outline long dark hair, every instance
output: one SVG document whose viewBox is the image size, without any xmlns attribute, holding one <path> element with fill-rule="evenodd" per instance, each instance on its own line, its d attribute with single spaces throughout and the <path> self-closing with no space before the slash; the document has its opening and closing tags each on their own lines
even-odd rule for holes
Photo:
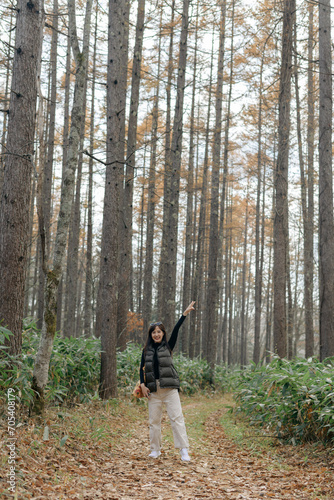
<svg viewBox="0 0 334 500">
<path fill-rule="evenodd" d="M 151 323 L 149 327 L 147 340 L 145 345 L 144 347 L 144 351 L 146 354 L 147 349 L 155 344 L 152 338 L 152 333 L 155 329 L 158 326 L 163 333 L 164 334 L 161 343 L 165 341 L 168 346 L 167 340 L 167 336 L 165 327 L 162 322 L 157 322 L 155 323 Z"/>
</svg>

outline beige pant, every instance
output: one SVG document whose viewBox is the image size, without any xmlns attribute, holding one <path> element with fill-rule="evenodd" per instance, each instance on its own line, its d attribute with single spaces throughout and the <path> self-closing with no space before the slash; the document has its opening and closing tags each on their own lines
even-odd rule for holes
<svg viewBox="0 0 334 500">
<path fill-rule="evenodd" d="M 157 383 L 157 391 L 150 394 L 148 402 L 149 414 L 150 438 L 150 447 L 152 451 L 159 451 L 161 446 L 161 423 L 163 404 L 166 404 L 167 413 L 169 417 L 173 433 L 175 448 L 188 448 L 189 446 L 179 394 L 177 389 L 161 389 L 158 380 Z"/>
</svg>

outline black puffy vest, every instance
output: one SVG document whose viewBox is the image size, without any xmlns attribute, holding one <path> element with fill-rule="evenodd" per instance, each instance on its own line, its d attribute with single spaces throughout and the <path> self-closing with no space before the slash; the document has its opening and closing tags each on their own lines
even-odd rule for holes
<svg viewBox="0 0 334 500">
<path fill-rule="evenodd" d="M 157 347 L 157 352 L 159 368 L 159 380 L 161 388 L 179 389 L 180 385 L 179 377 L 173 363 L 171 354 L 165 342 Z M 146 382 L 145 384 L 151 392 L 156 392 L 157 388 L 154 372 L 154 354 L 155 350 L 153 347 L 149 347 L 146 352 L 145 357 L 145 372 Z"/>
</svg>

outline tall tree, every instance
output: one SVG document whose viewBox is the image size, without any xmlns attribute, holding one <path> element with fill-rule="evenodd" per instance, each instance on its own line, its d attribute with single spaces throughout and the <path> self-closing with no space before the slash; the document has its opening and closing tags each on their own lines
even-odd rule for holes
<svg viewBox="0 0 334 500">
<path fill-rule="evenodd" d="M 155 93 L 152 113 L 151 152 L 148 186 L 147 215 L 146 246 L 143 291 L 143 329 L 144 333 L 148 331 L 148 325 L 152 318 L 152 297 L 153 275 L 153 262 L 154 240 L 154 222 L 156 199 L 156 179 L 157 157 L 158 132 L 159 110 L 159 102 L 160 84 L 159 77 L 160 73 L 161 55 L 162 27 L 162 9 L 161 7 L 160 20 L 160 27 L 158 51 L 158 59 L 157 72 L 158 76 L 157 85 Z"/>
<path fill-rule="evenodd" d="M 0 193 L 2 192 L 4 169 L 4 160 L 6 143 L 7 133 L 7 126 L 9 106 L 9 100 L 10 102 L 9 94 L 10 76 L 12 71 L 12 67 L 9 62 L 12 58 L 12 51 L 13 19 L 14 15 L 12 10 L 10 11 L 9 32 L 9 37 L 8 41 L 7 54 L 6 53 L 8 64 L 7 62 L 6 76 L 4 96 L 4 103 L 6 108 L 2 110 L 4 114 L 2 125 L 1 144 L 0 170 Z"/>
<path fill-rule="evenodd" d="M 222 99 L 224 63 L 225 37 L 226 1 L 223 0 L 220 7 L 219 55 L 218 56 L 218 65 L 215 107 L 215 122 L 213 142 L 211 192 L 210 223 L 208 273 L 208 282 L 206 294 L 205 328 L 207 333 L 206 338 L 206 345 L 204 351 L 211 368 L 211 375 L 213 378 L 213 371 L 216 360 L 217 348 L 217 325 L 218 321 L 217 308 L 217 303 L 219 290 L 217 270 L 219 239 L 219 188 L 221 145 L 222 117 Z"/>
<path fill-rule="evenodd" d="M 248 230 L 248 215 L 249 211 L 248 192 L 248 185 L 247 187 L 246 202 L 245 221 L 244 234 L 243 257 L 242 280 L 242 295 L 241 316 L 240 349 L 240 362 L 241 366 L 246 366 L 247 362 L 247 355 L 246 342 L 247 338 L 246 331 L 245 319 L 246 307 L 246 283 L 247 261 L 247 252 Z"/>
<path fill-rule="evenodd" d="M 206 120 L 205 139 L 205 147 L 202 177 L 201 193 L 199 215 L 197 236 L 196 253 L 195 262 L 193 272 L 193 286 L 192 290 L 193 298 L 197 303 L 197 307 L 191 318 L 190 324 L 191 338 L 189 349 L 191 357 L 201 355 L 202 343 L 202 330 L 201 326 L 204 307 L 203 308 L 204 301 L 200 300 L 203 295 L 205 260 L 205 238 L 207 226 L 206 222 L 207 206 L 208 177 L 209 159 L 209 139 L 210 129 L 212 85 L 213 63 L 214 36 L 212 38 L 211 64 L 210 71 L 207 116 Z M 206 339 L 204 345 L 206 346 Z"/>
<path fill-rule="evenodd" d="M 187 49 L 188 29 L 189 21 L 188 17 L 190 0 L 183 0 L 182 22 L 179 46 L 179 53 L 178 70 L 176 94 L 173 129 L 171 148 L 171 173 L 170 182 L 168 223 L 167 234 L 163 234 L 163 245 L 167 245 L 166 278 L 164 285 L 165 289 L 165 302 L 164 307 L 166 311 L 165 320 L 167 328 L 170 329 L 175 321 L 175 305 L 176 283 L 177 257 L 178 224 L 179 202 L 179 194 L 181 163 L 183 128 L 183 114 L 185 87 L 185 77 L 187 58 Z"/>
<path fill-rule="evenodd" d="M 254 333 L 254 341 L 253 360 L 255 364 L 258 364 L 260 360 L 260 337 L 261 315 L 262 289 L 262 264 L 260 258 L 260 248 L 261 244 L 260 239 L 260 204 L 262 168 L 262 118 L 263 96 L 263 71 L 266 43 L 265 41 L 261 58 L 260 71 L 259 99 L 258 120 L 258 141 L 257 164 L 257 189 L 256 212 L 255 243 L 256 250 L 255 253 L 255 310 Z"/>
<path fill-rule="evenodd" d="M 319 245 L 320 279 L 319 302 L 320 356 L 321 360 L 334 354 L 334 234 L 333 211 L 333 183 L 332 160 L 332 67 L 331 40 L 331 9 L 330 0 L 322 0 L 319 4 L 319 82 L 320 91 L 319 112 Z"/>
<path fill-rule="evenodd" d="M 158 310 L 162 321 L 165 322 L 165 307 L 164 307 L 166 300 L 165 293 L 166 289 L 167 257 L 167 242 L 165 236 L 168 232 L 169 214 L 170 187 L 171 175 L 171 95 L 173 76 L 173 58 L 174 36 L 175 0 L 172 0 L 171 11 L 170 33 L 168 59 L 167 81 L 166 92 L 166 116 L 165 151 L 164 189 L 163 220 L 163 236 L 161 244 L 161 250 L 158 281 Z"/>
<path fill-rule="evenodd" d="M 83 48 L 80 50 L 76 24 L 75 0 L 68 0 L 69 22 L 71 42 L 76 68 L 75 85 L 71 118 L 71 124 L 68 144 L 69 144 L 66 167 L 62 184 L 60 206 L 57 225 L 56 237 L 53 255 L 52 269 L 47 270 L 45 265 L 46 280 L 45 291 L 45 308 L 40 343 L 35 361 L 32 385 L 34 392 L 34 406 L 33 411 L 37 413 L 43 412 L 45 403 L 44 396 L 44 389 L 47 383 L 50 359 L 56 330 L 57 300 L 58 288 L 62 272 L 64 255 L 66 247 L 74 190 L 75 176 L 78 160 L 78 151 L 84 116 L 84 111 L 83 107 L 88 63 L 89 41 L 92 0 L 87 0 L 83 36 Z M 45 255 L 45 248 L 42 254 Z"/>
<path fill-rule="evenodd" d="M 104 400 L 117 395 L 116 357 L 117 335 L 118 274 L 119 254 L 120 192 L 124 160 L 124 139 L 125 117 L 126 85 L 124 78 L 124 61 L 127 56 L 128 9 L 129 5 L 127 0 L 122 0 L 116 3 L 110 0 L 109 5 L 108 45 L 107 96 L 107 161 L 102 232 L 100 270 L 100 279 L 98 296 L 96 326 L 96 334 L 101 337 L 101 362 L 100 395 Z"/>
<path fill-rule="evenodd" d="M 75 330 L 76 318 L 77 313 L 76 308 L 78 289 L 78 273 L 79 251 L 81 208 L 81 190 L 82 178 L 83 156 L 83 150 L 85 134 L 85 121 L 86 111 L 87 89 L 87 78 L 85 81 L 83 105 L 83 119 L 81 123 L 81 127 L 79 143 L 78 162 L 74 200 L 72 204 L 72 210 L 69 231 L 67 253 L 66 286 L 64 317 L 64 324 L 63 331 L 66 337 L 76 336 Z M 87 60 L 89 55 L 87 53 Z"/>
<path fill-rule="evenodd" d="M 286 293 L 287 279 L 288 230 L 288 177 L 289 155 L 290 115 L 292 62 L 292 51 L 293 29 L 295 6 L 295 0 L 284 0 L 283 9 L 283 24 L 281 58 L 279 105 L 278 144 L 278 152 L 275 181 L 275 206 L 274 229 L 274 340 L 274 351 L 281 357 L 285 357 L 287 353 L 287 333 L 286 329 L 287 321 Z"/>
<path fill-rule="evenodd" d="M 71 44 L 70 31 L 68 27 L 67 45 L 66 60 L 65 73 L 64 90 L 65 88 L 64 107 L 63 105 L 64 113 L 63 129 L 62 140 L 62 179 L 64 179 L 64 174 L 67 162 L 68 141 L 69 137 L 70 101 L 70 87 L 71 65 Z M 57 319 L 56 330 L 60 331 L 62 327 L 63 297 L 63 277 L 61 277 L 60 283 L 58 288 L 57 307 Z"/>
<path fill-rule="evenodd" d="M 314 71 L 313 51 L 314 41 L 314 24 L 313 20 L 314 14 L 314 5 L 310 2 L 308 3 L 309 21 L 308 48 L 308 95 L 307 99 L 308 103 L 307 145 L 308 191 L 307 229 L 305 229 L 304 244 L 304 284 L 305 290 L 304 294 L 305 308 L 305 356 L 309 357 L 314 355 L 314 342 L 313 293 L 314 287 L 313 283 L 314 261 L 314 252 L 313 248 L 314 244 L 314 146 L 315 124 L 315 120 Z"/>
<path fill-rule="evenodd" d="M 41 188 L 42 190 L 43 216 L 43 220 L 40 221 L 43 226 L 42 230 L 44 234 L 46 259 L 49 260 L 50 249 L 51 227 L 51 206 L 52 184 L 55 134 L 56 107 L 57 95 L 57 59 L 58 37 L 58 0 L 54 0 L 53 5 L 52 28 L 50 59 L 51 92 L 48 101 L 49 114 L 47 112 L 48 122 L 48 130 L 47 145 L 44 136 L 44 124 L 41 116 L 40 133 L 40 172 L 42 184 Z M 42 262 L 40 258 L 39 281 L 38 304 L 38 319 L 37 324 L 38 328 L 42 327 L 44 308 L 44 285 L 45 279 Z M 43 104 L 43 96 L 40 94 L 40 103 Z M 42 107 L 41 112 L 44 112 Z"/>
<path fill-rule="evenodd" d="M 301 185 L 301 197 L 304 239 L 304 299 L 305 321 L 305 355 L 308 357 L 314 355 L 313 314 L 313 213 L 313 180 L 314 130 L 311 131 L 310 122 L 314 128 L 314 97 L 309 95 L 310 91 L 314 92 L 313 85 L 313 74 L 310 75 L 313 62 L 308 60 L 309 67 L 308 78 L 308 112 L 312 115 L 308 117 L 308 176 L 306 176 L 303 152 L 301 115 L 301 107 L 300 103 L 298 70 L 297 47 L 297 23 L 295 19 L 294 36 L 294 74 L 295 84 L 297 136 L 298 144 Z M 313 21 L 312 19 L 313 7 L 311 3 L 309 6 L 309 36 L 308 45 L 309 57 L 313 57 Z M 311 182 L 312 193 L 308 187 L 308 182 Z M 312 25 L 312 34 L 310 31 Z M 311 207 L 307 206 L 311 203 Z"/>
<path fill-rule="evenodd" d="M 132 286 L 132 228 L 133 206 L 133 189 L 134 175 L 136 164 L 135 160 L 136 150 L 138 112 L 139 102 L 139 94 L 141 74 L 142 52 L 144 31 L 145 9 L 145 0 L 139 0 L 138 7 L 135 42 L 133 60 L 131 86 L 130 109 L 128 128 L 128 135 L 126 159 L 126 168 L 122 204 L 120 234 L 120 265 L 118 301 L 118 345 L 124 349 L 126 346 L 126 336 L 128 313 L 130 309 L 133 309 Z"/>
<path fill-rule="evenodd" d="M 31 177 L 34 159 L 34 138 L 35 132 L 37 89 L 40 72 L 41 55 L 44 21 L 44 7 L 43 0 L 37 0 L 33 3 L 17 0 L 16 34 L 8 122 L 8 129 L 5 165 L 1 197 L 0 226 L 0 318 L 14 335 L 10 338 L 10 353 L 21 353 L 22 337 L 22 326 L 26 270 L 31 188 Z"/>
<path fill-rule="evenodd" d="M 193 201 L 194 197 L 194 168 L 195 146 L 195 109 L 196 89 L 198 46 L 199 5 L 198 1 L 197 6 L 195 32 L 195 38 L 192 87 L 192 94 L 190 120 L 189 143 L 189 158 L 187 178 L 187 205 L 186 226 L 185 247 L 184 268 L 183 283 L 182 306 L 184 311 L 193 297 L 192 292 L 191 272 L 193 239 L 194 227 Z M 182 329 L 181 346 L 183 354 L 189 354 L 189 344 L 190 322 L 187 322 Z"/>
<path fill-rule="evenodd" d="M 92 286 L 93 282 L 92 269 L 93 243 L 93 162 L 94 142 L 95 112 L 95 89 L 96 67 L 97 45 L 98 40 L 97 36 L 98 22 L 98 5 L 96 4 L 95 22 L 94 39 L 93 56 L 91 101 L 90 124 L 89 154 L 90 152 L 88 167 L 88 179 L 87 222 L 86 260 L 85 298 L 84 301 L 85 305 L 84 320 L 84 334 L 87 338 L 91 335 L 92 329 L 92 318 L 93 314 L 92 298 Z"/>
<path fill-rule="evenodd" d="M 51 68 L 51 77 L 50 108 L 49 120 L 48 141 L 46 163 L 44 170 L 44 181 L 43 208 L 46 239 L 46 255 L 49 256 L 50 248 L 50 240 L 51 204 L 52 178 L 53 169 L 55 135 L 56 113 L 57 89 L 57 61 L 58 39 L 58 19 L 59 15 L 58 8 L 58 0 L 53 0 L 52 33 L 51 46 L 51 50 L 50 54 L 51 58 L 50 62 Z"/>
</svg>

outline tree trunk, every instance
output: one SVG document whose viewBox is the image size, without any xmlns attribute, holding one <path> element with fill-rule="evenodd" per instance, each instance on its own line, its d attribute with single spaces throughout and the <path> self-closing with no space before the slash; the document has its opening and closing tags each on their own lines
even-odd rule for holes
<svg viewBox="0 0 334 500">
<path fill-rule="evenodd" d="M 241 295 L 242 293 L 241 316 L 241 328 L 240 351 L 240 361 L 241 367 L 246 367 L 246 343 L 245 320 L 246 298 L 246 282 L 247 260 L 247 252 L 248 230 L 248 185 L 247 187 L 246 202 L 245 223 L 244 236 L 243 257 L 242 284 L 242 288 Z"/>
<path fill-rule="evenodd" d="M 285 357 L 287 353 L 287 333 L 286 329 L 287 317 L 286 296 L 287 274 L 288 221 L 288 175 L 289 153 L 290 113 L 291 87 L 292 61 L 292 43 L 293 25 L 295 6 L 295 0 L 284 0 L 282 46 L 280 84 L 279 105 L 279 117 L 278 134 L 279 138 L 277 164 L 275 182 L 275 192 L 274 243 L 274 351 L 281 357 Z"/>
<path fill-rule="evenodd" d="M 176 284 L 177 262 L 178 224 L 179 200 L 179 193 L 181 162 L 183 129 L 183 111 L 185 87 L 185 75 L 187 59 L 188 16 L 190 0 L 183 0 L 182 25 L 180 38 L 178 71 L 175 108 L 171 149 L 171 168 L 169 210 L 168 229 L 166 236 L 167 249 L 166 278 L 165 286 L 166 291 L 164 307 L 166 311 L 165 323 L 166 328 L 170 331 L 175 321 L 175 306 Z"/>
<path fill-rule="evenodd" d="M 183 284 L 182 307 L 184 311 L 192 299 L 191 273 L 193 238 L 194 227 L 193 220 L 194 176 L 194 157 L 195 151 L 194 136 L 195 114 L 196 80 L 198 39 L 199 5 L 197 2 L 197 8 L 195 32 L 194 62 L 193 71 L 192 95 L 190 121 L 189 142 L 189 160 L 187 178 L 187 201 L 185 247 Z M 182 328 L 181 347 L 182 351 L 185 355 L 189 355 L 189 344 L 190 322 L 187 322 Z"/>
<path fill-rule="evenodd" d="M 49 75 L 50 87 L 46 117 L 49 119 L 43 122 L 43 97 L 40 92 L 40 106 L 41 106 L 39 122 L 39 156 L 41 189 L 38 189 L 38 196 L 41 197 L 40 203 L 41 203 L 39 224 L 45 240 L 45 258 L 47 262 L 50 256 L 51 218 L 51 206 L 52 180 L 54 149 L 57 89 L 57 56 L 58 34 L 58 1 L 54 0 L 53 5 L 52 29 L 50 71 Z M 38 314 L 37 327 L 42 329 L 44 309 L 44 300 L 45 278 L 43 267 L 43 258 L 40 259 L 39 278 L 38 305 Z M 44 137 L 44 129 L 48 130 L 48 137 Z"/>
<path fill-rule="evenodd" d="M 27 273 L 25 287 L 25 298 L 24 313 L 24 317 L 27 317 L 29 314 L 30 292 L 33 287 L 33 284 L 31 278 L 32 257 L 33 237 L 33 223 L 35 202 L 36 188 L 36 177 L 33 172 L 32 179 L 32 189 L 30 206 L 29 213 L 29 232 L 28 243 L 27 266 Z"/>
<path fill-rule="evenodd" d="M 49 124 L 47 152 L 46 165 L 44 171 L 44 182 L 43 193 L 44 191 L 43 208 L 45 229 L 46 245 L 46 255 L 49 256 L 50 248 L 50 233 L 51 211 L 51 201 L 52 179 L 54 153 L 55 131 L 56 112 L 57 90 L 57 57 L 58 35 L 58 0 L 53 0 L 52 34 L 51 47 L 51 91 L 50 95 L 51 99 L 50 105 Z"/>
<path fill-rule="evenodd" d="M 223 154 L 223 174 L 221 195 L 219 225 L 219 238 L 220 238 L 218 250 L 218 276 L 222 276 L 223 265 L 224 233 L 225 206 L 226 198 L 226 190 L 228 171 L 229 147 L 229 140 L 231 116 L 231 111 L 232 95 L 234 72 L 234 35 L 235 13 L 235 1 L 233 0 L 232 5 L 232 16 L 230 58 L 229 87 L 227 101 L 227 106 L 225 118 Z M 225 363 L 227 359 L 227 354 L 226 349 L 227 345 L 226 328 L 226 314 L 224 314 L 223 327 L 223 359 Z M 220 288 L 223 289 L 223 279 L 220 282 Z M 225 283 L 225 290 L 227 286 Z"/>
<path fill-rule="evenodd" d="M 233 345 L 232 332 L 233 298 L 233 293 L 232 270 L 233 261 L 232 248 L 232 229 L 230 225 L 226 234 L 227 241 L 229 254 L 228 282 L 228 305 L 229 303 L 228 312 L 228 321 L 227 336 L 228 340 L 227 357 L 227 362 L 230 367 L 233 362 Z M 231 204 L 228 210 L 227 215 L 229 215 L 229 222 L 233 221 L 232 220 L 232 199 Z"/>
<path fill-rule="evenodd" d="M 125 181 L 123 210 L 124 216 L 124 253 L 123 262 L 120 275 L 121 280 L 126 286 L 124 292 L 123 304 L 125 319 L 127 322 L 127 314 L 129 310 L 133 310 L 133 289 L 132 250 L 132 229 L 133 207 L 133 184 L 135 176 L 136 159 L 135 159 L 137 143 L 137 129 L 139 98 L 139 92 L 141 76 L 141 70 L 143 39 L 144 31 L 145 9 L 145 0 L 138 0 L 138 7 L 135 44 L 133 60 L 131 89 L 130 108 L 126 162 L 126 177 Z M 118 326 L 123 330 L 126 328 L 126 323 Z"/>
<path fill-rule="evenodd" d="M 61 197 L 53 259 L 52 270 L 46 270 L 45 307 L 40 343 L 35 362 L 32 385 L 34 392 L 34 401 L 32 411 L 39 413 L 43 412 L 45 403 L 44 396 L 44 389 L 47 383 L 50 359 L 56 330 L 57 298 L 58 288 L 62 273 L 63 259 L 65 253 L 72 205 L 76 170 L 78 158 L 78 150 L 83 119 L 83 105 L 88 63 L 89 40 L 92 0 L 87 0 L 86 7 L 86 12 L 84 24 L 83 49 L 80 51 L 77 35 L 75 11 L 75 0 L 68 0 L 69 20 L 71 43 L 76 65 L 75 85 L 69 139 L 69 145 L 66 168 L 61 190 Z"/>
<path fill-rule="evenodd" d="M 76 308 L 78 288 L 78 270 L 79 248 L 80 231 L 81 205 L 81 191 L 84 141 L 86 109 L 87 87 L 87 79 L 85 83 L 83 103 L 83 115 L 82 126 L 80 134 L 79 145 L 78 164 L 76 181 L 75 196 L 72 206 L 72 212 L 69 231 L 67 254 L 66 287 L 66 291 L 64 317 L 64 325 L 63 329 L 64 335 L 68 338 L 75 337 L 76 314 L 77 314 Z M 87 60 L 89 56 L 87 53 Z"/>
<path fill-rule="evenodd" d="M 126 89 L 122 71 L 126 52 L 127 58 L 127 34 L 128 4 L 127 0 L 123 0 L 117 3 L 109 2 L 108 63 L 107 83 L 108 87 L 107 96 L 107 162 L 101 247 L 100 278 L 97 307 L 96 330 L 96 335 L 101 337 L 101 359 L 100 398 L 105 399 L 116 397 L 117 391 L 116 357 L 117 335 L 118 272 L 119 256 L 120 185 L 122 177 L 124 154 L 124 135 L 125 113 Z"/>
<path fill-rule="evenodd" d="M 146 246 L 143 291 L 143 329 L 144 335 L 148 330 L 148 325 L 152 320 L 152 297 L 153 275 L 153 262 L 154 240 L 155 207 L 156 201 L 156 181 L 157 153 L 158 131 L 159 109 L 159 96 L 160 86 L 159 82 L 161 53 L 162 25 L 162 12 L 161 10 L 160 21 L 159 46 L 158 53 L 158 60 L 157 73 L 158 77 L 152 112 L 151 153 L 149 176 L 147 208 L 147 221 Z"/>
<path fill-rule="evenodd" d="M 197 304 L 196 311 L 190 316 L 191 345 L 190 350 L 192 356 L 202 354 L 206 359 L 206 343 L 202 344 L 202 329 L 201 329 L 203 306 L 204 302 L 201 299 L 203 292 L 204 273 L 205 265 L 205 240 L 206 224 L 208 179 L 209 155 L 209 136 L 210 128 L 211 106 L 212 84 L 213 62 L 213 40 L 212 38 L 211 66 L 210 70 L 209 91 L 208 100 L 207 119 L 205 135 L 205 148 L 202 178 L 201 197 L 200 204 L 197 239 L 196 256 L 195 264 L 193 273 L 194 275 L 194 283 L 192 293 L 192 298 Z"/>
<path fill-rule="evenodd" d="M 298 143 L 299 159 L 301 183 L 301 196 L 303 224 L 304 242 L 304 298 L 305 320 L 305 353 L 306 357 L 312 356 L 314 351 L 313 322 L 313 301 L 312 297 L 313 293 L 313 234 L 309 233 L 314 230 L 308 220 L 309 214 L 307 193 L 308 189 L 306 180 L 302 144 L 302 140 L 299 91 L 298 76 L 297 43 L 296 32 L 297 34 L 297 24 L 295 20 L 294 37 L 294 75 L 295 83 L 297 135 Z M 314 143 L 314 133 L 308 129 L 308 134 L 313 133 L 313 138 L 308 137 L 308 147 L 312 157 L 312 161 L 309 166 L 309 179 L 312 179 L 313 161 L 313 146 L 309 142 Z M 310 83 L 310 76 L 307 83 L 311 86 L 313 93 L 313 74 Z M 311 48 L 310 56 L 312 56 L 313 48 Z M 312 113 L 312 104 L 309 102 L 310 107 Z M 312 254 L 312 262 L 309 260 Z M 314 118 L 312 121 L 314 126 Z"/>
<path fill-rule="evenodd" d="M 320 360 L 334 355 L 334 234 L 333 211 L 333 184 L 332 161 L 332 66 L 331 43 L 331 9 L 330 0 L 322 0 L 319 4 L 319 76 L 320 90 L 319 113 L 319 233 L 320 295 L 319 325 L 320 337 Z"/>
<path fill-rule="evenodd" d="M 172 0 L 171 10 L 170 37 L 169 49 L 167 82 L 166 93 L 166 124 L 165 147 L 165 159 L 163 209 L 163 224 L 161 248 L 158 283 L 158 303 L 157 305 L 161 320 L 163 323 L 165 320 L 166 287 L 167 259 L 167 238 L 169 215 L 170 189 L 171 167 L 171 146 L 170 142 L 171 138 L 171 92 L 173 73 L 173 57 L 174 33 L 175 0 Z"/>
<path fill-rule="evenodd" d="M 64 107 L 63 137 L 62 144 L 62 181 L 64 178 L 65 169 L 67 162 L 68 141 L 69 129 L 69 113 L 70 91 L 71 62 L 71 45 L 70 30 L 68 30 L 67 45 L 66 63 L 65 78 L 64 86 L 65 90 Z M 56 330 L 61 332 L 63 320 L 63 292 L 65 287 L 63 286 L 64 278 L 62 275 L 58 289 L 57 306 L 57 321 Z"/>
<path fill-rule="evenodd" d="M 130 178 L 130 168 L 126 161 L 126 170 L 122 167 L 121 178 L 121 184 L 119 206 L 120 206 L 119 235 L 119 260 L 118 283 L 117 325 L 117 346 L 122 350 L 126 349 L 127 335 L 127 328 L 126 328 L 130 304 L 131 288 L 131 256 L 132 220 L 129 219 L 129 212 L 132 216 L 132 187 L 133 171 Z M 129 15 L 130 1 L 126 2 L 122 24 L 122 61 L 119 68 L 118 79 L 118 86 L 122 88 L 125 96 L 124 101 L 124 105 L 126 110 L 126 98 L 127 78 L 128 56 L 129 20 Z M 133 146 L 133 117 L 131 116 L 132 108 L 130 104 L 129 130 L 130 140 Z M 125 118 L 126 112 L 122 113 L 121 134 L 123 144 L 125 145 Z M 125 153 L 125 147 L 123 147 L 123 157 Z M 131 197 L 127 200 L 127 196 Z"/>
<path fill-rule="evenodd" d="M 9 62 L 12 58 L 12 50 L 13 16 L 13 10 L 10 11 L 9 31 L 9 35 L 7 51 L 6 57 L 7 61 L 6 79 L 4 95 L 4 101 L 5 107 L 2 127 L 1 142 L 0 168 L 0 195 L 2 192 L 4 172 L 4 158 L 5 148 L 7 136 L 7 127 L 8 115 L 10 100 L 9 92 L 10 76 L 12 72 L 12 66 L 10 62 Z"/>
<path fill-rule="evenodd" d="M 213 381 L 214 368 L 216 360 L 217 350 L 217 302 L 219 290 L 217 267 L 219 240 L 219 187 L 221 147 L 222 115 L 223 82 L 224 62 L 225 40 L 226 1 L 223 1 L 221 8 L 220 33 L 217 82 L 215 110 L 215 124 L 213 141 L 212 164 L 211 193 L 210 225 L 209 248 L 208 273 L 208 281 L 206 295 L 205 328 L 207 333 L 206 338 L 206 358 L 210 365 L 211 373 L 211 380 Z"/>
<path fill-rule="evenodd" d="M 94 130 L 95 122 L 94 118 L 95 112 L 95 89 L 96 67 L 97 39 L 98 17 L 98 6 L 96 5 L 93 57 L 91 101 L 90 126 L 90 140 L 89 151 L 90 155 L 88 165 L 88 180 L 87 221 L 86 259 L 85 297 L 84 326 L 84 337 L 90 337 L 92 333 L 92 313 L 93 309 L 92 304 L 92 291 L 93 277 L 92 273 L 93 237 L 93 160 L 92 156 L 94 151 Z"/>
<path fill-rule="evenodd" d="M 9 111 L 5 166 L 1 199 L 0 224 L 0 319 L 13 333 L 9 341 L 9 353 L 14 354 L 20 354 L 22 343 L 22 326 L 27 257 L 30 200 L 31 192 L 31 179 L 34 151 L 34 142 L 36 115 L 37 86 L 40 73 L 40 67 L 44 20 L 44 6 L 42 0 L 36 0 L 33 4 L 19 0 L 17 6 L 16 33 L 14 58 Z"/>
<path fill-rule="evenodd" d="M 270 362 L 271 354 L 270 356 L 271 346 L 271 342 L 272 320 L 272 300 L 271 271 L 272 249 L 272 242 L 270 242 L 269 252 L 268 273 L 268 279 L 266 297 L 266 329 L 265 352 L 265 361 L 267 364 Z"/>
<path fill-rule="evenodd" d="M 307 152 L 308 174 L 308 200 L 307 229 L 305 233 L 304 250 L 304 281 L 305 295 L 304 299 L 305 303 L 305 355 L 307 358 L 314 355 L 314 330 L 313 307 L 313 288 L 314 260 L 314 252 L 313 248 L 314 244 L 314 142 L 315 126 L 314 109 L 315 105 L 314 88 L 314 65 L 313 58 L 314 32 L 313 17 L 314 5 L 310 2 L 308 4 L 309 20 L 308 57 L 308 113 L 307 136 Z"/>
<path fill-rule="evenodd" d="M 263 67 L 265 46 L 261 59 L 260 76 L 259 99 L 258 122 L 258 143 L 257 166 L 257 190 L 256 213 L 255 242 L 255 310 L 254 333 L 253 363 L 258 364 L 260 360 L 260 339 L 261 317 L 262 287 L 262 278 L 260 256 L 260 209 L 261 187 L 262 152 L 262 105 L 263 97 L 262 99 L 263 85 Z"/>
<path fill-rule="evenodd" d="M 141 197 L 140 220 L 140 232 L 139 255 L 139 263 L 138 282 L 137 291 L 138 309 L 138 313 L 142 315 L 142 303 L 143 305 L 142 297 L 142 293 L 143 285 L 142 287 L 143 279 L 143 258 L 144 236 L 144 213 L 145 191 L 145 183 L 143 180 L 142 187 Z M 144 152 L 143 167 L 143 179 L 145 179 L 146 169 L 147 144 L 145 144 Z"/>
</svg>

